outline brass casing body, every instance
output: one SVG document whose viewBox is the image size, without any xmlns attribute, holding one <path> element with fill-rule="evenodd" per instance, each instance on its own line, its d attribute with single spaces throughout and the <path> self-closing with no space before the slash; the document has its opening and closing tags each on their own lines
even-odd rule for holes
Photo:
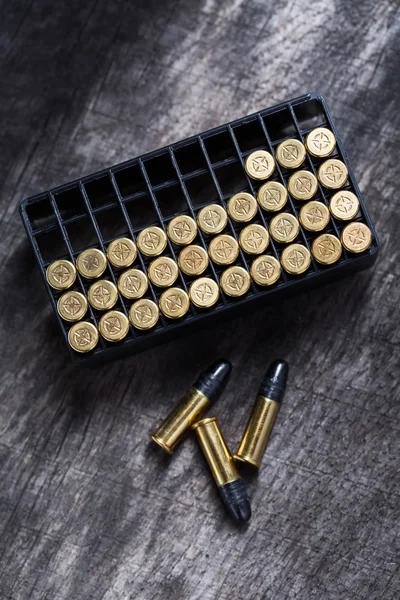
<svg viewBox="0 0 400 600">
<path fill-rule="evenodd" d="M 264 452 L 281 403 L 262 396 L 258 396 L 255 402 L 241 442 L 238 451 L 234 456 L 235 460 L 239 460 L 248 463 L 260 468 L 262 456 Z"/>
<path fill-rule="evenodd" d="M 204 394 L 194 387 L 191 387 L 183 397 L 179 403 L 170 413 L 155 432 L 150 437 L 166 451 L 171 454 L 175 446 L 187 429 L 191 427 L 210 403 L 210 400 Z"/>
<path fill-rule="evenodd" d="M 206 418 L 194 424 L 192 429 L 194 429 L 215 481 L 218 487 L 224 486 L 224 485 L 239 479 L 239 474 L 219 428 L 216 417 Z"/>
</svg>

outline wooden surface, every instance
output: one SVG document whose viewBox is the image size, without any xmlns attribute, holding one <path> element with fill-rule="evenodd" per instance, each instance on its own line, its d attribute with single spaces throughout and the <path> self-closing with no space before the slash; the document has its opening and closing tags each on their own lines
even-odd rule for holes
<svg viewBox="0 0 400 600">
<path fill-rule="evenodd" d="M 347 2 L 339 0 L 287 1 L 142 0 L 137 2 L 21 0 L 1 3 L 1 218 L 0 259 L 1 320 L 0 489 L 1 498 L 0 593 L 1 600 L 212 600 L 323 600 L 398 600 L 400 591 L 400 541 L 399 290 L 399 97 L 400 5 L 394 0 Z M 375 268 L 318 290 L 228 322 L 216 328 L 95 371 L 78 370 L 70 362 L 17 213 L 18 202 L 26 196 L 313 89 L 326 95 L 383 244 Z M 231 382 L 215 409 L 228 442 L 235 449 L 262 374 L 271 358 L 285 357 L 291 368 L 288 390 L 259 477 L 248 480 L 254 515 L 248 526 L 237 528 L 225 515 L 195 441 L 190 437 L 170 459 L 148 443 L 147 432 L 154 428 L 203 367 L 218 357 L 227 357 L 235 364 Z"/>
</svg>

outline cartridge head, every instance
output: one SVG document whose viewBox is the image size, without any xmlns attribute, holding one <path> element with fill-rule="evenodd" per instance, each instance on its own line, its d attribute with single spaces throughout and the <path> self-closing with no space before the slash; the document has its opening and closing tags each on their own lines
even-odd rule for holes
<svg viewBox="0 0 400 600">
<path fill-rule="evenodd" d="M 51 287 L 57 290 L 63 290 L 67 289 L 72 286 L 75 281 L 76 277 L 76 272 L 75 267 L 70 261 L 61 259 L 53 262 L 47 267 L 46 273 L 46 277 L 47 281 Z"/>
<path fill-rule="evenodd" d="M 171 220 L 168 226 L 167 230 L 168 236 L 172 242 L 178 245 L 184 245 L 191 244 L 195 238 L 197 234 L 197 225 L 193 218 L 186 215 L 179 215 Z"/>
<path fill-rule="evenodd" d="M 82 276 L 88 279 L 96 279 L 102 275 L 106 269 L 107 265 L 107 260 L 105 254 L 100 250 L 96 248 L 90 248 L 82 251 L 78 256 L 76 260 L 76 268 Z"/>
<path fill-rule="evenodd" d="M 128 238 L 119 238 L 114 240 L 108 245 L 107 250 L 107 257 L 109 261 L 114 267 L 119 268 L 129 267 L 135 260 L 137 255 L 137 250 L 136 246 L 133 241 Z"/>
<path fill-rule="evenodd" d="M 164 250 L 167 244 L 167 237 L 164 231 L 159 227 L 155 226 L 151 226 L 142 230 L 138 235 L 136 240 L 138 248 L 143 255 L 148 256 L 157 256 L 161 254 Z"/>
</svg>

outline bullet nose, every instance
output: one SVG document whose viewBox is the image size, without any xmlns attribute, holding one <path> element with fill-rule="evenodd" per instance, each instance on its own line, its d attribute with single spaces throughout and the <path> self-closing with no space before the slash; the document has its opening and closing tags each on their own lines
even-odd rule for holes
<svg viewBox="0 0 400 600">
<path fill-rule="evenodd" d="M 287 381 L 289 368 L 287 362 L 281 359 L 279 359 L 272 362 L 269 367 L 262 382 L 259 390 L 259 394 L 277 402 L 281 402 L 282 401 Z"/>
<path fill-rule="evenodd" d="M 242 521 L 248 521 L 251 517 L 251 506 L 242 480 L 239 478 L 234 481 L 219 487 L 219 492 L 226 509 L 235 520 Z"/>
<path fill-rule="evenodd" d="M 194 384 L 194 387 L 201 391 L 211 401 L 215 401 L 221 394 L 225 388 L 231 374 L 232 366 L 230 362 L 226 360 L 220 360 L 215 362 L 211 365 L 202 373 Z"/>
</svg>

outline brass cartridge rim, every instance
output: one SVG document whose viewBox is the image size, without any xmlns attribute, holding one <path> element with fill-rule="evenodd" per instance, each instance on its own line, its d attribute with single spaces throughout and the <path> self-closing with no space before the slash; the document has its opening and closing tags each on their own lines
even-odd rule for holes
<svg viewBox="0 0 400 600">
<path fill-rule="evenodd" d="M 336 139 L 332 131 L 323 127 L 319 127 L 312 130 L 306 137 L 305 144 L 308 152 L 313 156 L 323 158 L 329 156 L 334 150 L 336 146 Z"/>
<path fill-rule="evenodd" d="M 231 297 L 239 297 L 245 295 L 251 287 L 251 277 L 247 270 L 239 266 L 230 266 L 221 274 L 220 281 L 220 285 L 225 294 Z"/>
<path fill-rule="evenodd" d="M 116 310 L 112 310 L 104 314 L 103 314 L 99 322 L 99 331 L 103 338 L 110 342 L 118 342 L 123 340 L 129 332 L 129 320 L 123 312 Z"/>
<path fill-rule="evenodd" d="M 239 236 L 239 243 L 243 251 L 249 254 L 255 255 L 262 254 L 267 249 L 270 240 L 268 230 L 260 224 L 252 223 L 243 228 Z"/>
<path fill-rule="evenodd" d="M 271 236 L 276 242 L 285 243 L 289 243 L 295 240 L 299 233 L 300 229 L 300 225 L 298 219 L 291 213 L 284 212 L 278 214 L 271 219 L 269 227 L 269 232 Z"/>
<path fill-rule="evenodd" d="M 114 267 L 119 268 L 129 267 L 135 260 L 137 256 L 137 249 L 135 244 L 130 238 L 122 237 L 114 240 L 107 246 L 107 257 L 109 261 Z"/>
<path fill-rule="evenodd" d="M 280 143 L 277 147 L 275 153 L 276 159 L 279 164 L 283 167 L 289 169 L 294 169 L 300 167 L 304 163 L 306 156 L 306 150 L 303 144 L 299 140 L 295 139 L 287 139 Z"/>
<path fill-rule="evenodd" d="M 278 281 L 281 275 L 281 265 L 277 259 L 270 255 L 261 255 L 254 260 L 251 265 L 250 272 L 253 279 L 258 285 L 267 286 L 272 285 Z"/>
<path fill-rule="evenodd" d="M 79 273 L 84 277 L 88 279 L 96 279 L 102 275 L 106 269 L 107 265 L 107 259 L 104 253 L 100 250 L 96 248 L 90 248 L 82 251 L 78 256 L 76 260 L 76 267 Z"/>
<path fill-rule="evenodd" d="M 329 207 L 331 214 L 337 219 L 343 221 L 348 221 L 353 219 L 359 211 L 360 207 L 360 203 L 358 198 L 352 191 L 340 190 L 333 195 L 330 200 Z"/>
<path fill-rule="evenodd" d="M 299 220 L 302 226 L 309 231 L 316 232 L 321 231 L 328 225 L 330 218 L 330 213 L 328 207 L 320 201 L 313 200 L 308 202 L 300 209 L 299 216 Z"/>
<path fill-rule="evenodd" d="M 167 453 L 172 454 L 173 454 L 173 449 L 168 446 L 162 439 L 155 434 L 149 434 L 151 439 L 166 451 Z"/>
<path fill-rule="evenodd" d="M 187 275 L 192 276 L 201 275 L 207 268 L 209 264 L 209 258 L 206 250 L 202 247 L 198 245 L 189 245 L 182 249 L 178 257 L 178 264 L 181 271 Z"/>
<path fill-rule="evenodd" d="M 104 279 L 100 279 L 91 285 L 88 290 L 88 300 L 92 307 L 98 310 L 102 311 L 111 309 L 116 303 L 118 299 L 118 290 L 114 283 Z"/>
<path fill-rule="evenodd" d="M 239 254 L 239 244 L 233 236 L 226 234 L 221 234 L 212 239 L 208 248 L 208 252 L 210 257 L 215 264 L 222 265 L 228 265 L 233 263 L 237 258 Z"/>
<path fill-rule="evenodd" d="M 172 258 L 165 256 L 160 256 L 151 262 L 148 268 L 148 277 L 153 284 L 159 287 L 168 287 L 174 284 L 179 274 L 178 266 Z"/>
<path fill-rule="evenodd" d="M 342 254 L 342 245 L 339 238 L 331 234 L 323 234 L 314 239 L 311 249 L 313 255 L 316 261 L 321 264 L 328 265 L 333 264 L 339 260 Z"/>
<path fill-rule="evenodd" d="M 288 189 L 290 194 L 296 199 L 301 201 L 310 200 L 316 193 L 318 189 L 318 181 L 314 174 L 307 170 L 299 170 L 294 173 L 289 177 L 288 184 Z"/>
<path fill-rule="evenodd" d="M 66 290 L 72 286 L 76 279 L 76 269 L 72 262 L 64 259 L 60 259 L 52 262 L 46 269 L 46 279 L 48 283 L 53 289 L 60 290 Z"/>
<path fill-rule="evenodd" d="M 257 202 L 253 195 L 247 192 L 240 192 L 233 195 L 228 201 L 227 206 L 227 210 L 230 217 L 237 222 L 242 223 L 251 221 L 257 213 L 258 207 Z"/>
<path fill-rule="evenodd" d="M 205 418 L 195 422 L 191 427 L 192 431 L 202 425 L 212 422 L 217 421 L 217 417 L 207 417 Z"/>
<path fill-rule="evenodd" d="M 272 174 L 275 168 L 275 161 L 272 155 L 268 152 L 264 150 L 253 151 L 250 155 L 248 155 L 245 161 L 245 169 L 247 174 L 252 178 L 258 180 L 264 180 L 269 178 Z"/>
<path fill-rule="evenodd" d="M 261 467 L 261 461 L 257 461 L 253 459 L 248 455 L 244 455 L 234 454 L 233 457 L 234 460 L 249 464 L 258 468 Z"/>
<path fill-rule="evenodd" d="M 325 187 L 329 189 L 338 189 L 342 187 L 346 183 L 348 176 L 348 170 L 345 164 L 341 160 L 335 159 L 328 159 L 319 166 L 318 171 L 318 178 L 321 184 Z"/>
<path fill-rule="evenodd" d="M 311 254 L 306 246 L 296 243 L 286 247 L 281 254 L 281 263 L 284 270 L 288 273 L 294 275 L 300 275 L 307 271 L 311 264 Z"/>
<path fill-rule="evenodd" d="M 287 202 L 288 198 L 287 190 L 284 185 L 276 181 L 268 181 L 259 188 L 257 195 L 257 200 L 259 204 L 265 211 L 276 212 L 282 209 Z"/>
<path fill-rule="evenodd" d="M 169 223 L 167 228 L 167 232 L 168 236 L 172 242 L 178 245 L 183 246 L 191 244 L 196 237 L 197 233 L 197 225 L 194 219 L 187 215 L 178 215 L 172 219 Z"/>
<path fill-rule="evenodd" d="M 213 279 L 206 277 L 202 277 L 197 279 L 190 285 L 189 294 L 190 299 L 195 306 L 199 308 L 209 308 L 215 305 L 219 298 L 219 286 Z"/>
<path fill-rule="evenodd" d="M 343 229 L 341 236 L 341 242 L 345 249 L 352 253 L 361 253 L 369 249 L 372 243 L 372 233 L 368 226 L 363 223 L 357 222 L 352 222 Z"/>
<path fill-rule="evenodd" d="M 202 208 L 197 215 L 197 220 L 199 228 L 205 233 L 211 235 L 221 233 L 226 226 L 228 221 L 228 216 L 226 211 L 221 205 L 215 204 L 211 204 Z"/>
<path fill-rule="evenodd" d="M 157 323 L 159 319 L 159 309 L 156 303 L 149 299 L 145 299 L 141 298 L 132 304 L 129 310 L 129 319 L 131 323 L 136 329 L 143 330 L 147 330 L 153 328 Z"/>
<path fill-rule="evenodd" d="M 161 254 L 164 250 L 167 244 L 167 237 L 164 231 L 160 227 L 156 226 L 149 226 L 142 230 L 138 235 L 136 240 L 138 248 L 143 255 L 148 256 L 157 256 Z"/>
<path fill-rule="evenodd" d="M 139 269 L 129 269 L 121 274 L 118 280 L 118 288 L 120 292 L 125 298 L 134 300 L 142 297 L 146 292 L 148 288 L 148 280 L 146 274 Z"/>
<path fill-rule="evenodd" d="M 65 321 L 72 322 L 76 322 L 83 318 L 87 311 L 88 305 L 86 298 L 82 293 L 74 290 L 70 290 L 61 295 L 57 303 L 57 309 L 59 314 Z M 66 303 L 70 300 L 69 304 Z"/>
<path fill-rule="evenodd" d="M 94 349 L 98 342 L 99 338 L 99 334 L 97 328 L 92 323 L 85 321 L 79 321 L 73 325 L 68 332 L 68 340 L 71 347 L 76 351 L 80 353 L 87 353 Z"/>
<path fill-rule="evenodd" d="M 161 294 L 159 301 L 159 307 L 162 313 L 167 317 L 171 319 L 178 319 L 184 316 L 188 312 L 190 305 L 190 300 L 188 295 L 183 289 L 175 287 L 170 287 Z"/>
</svg>

